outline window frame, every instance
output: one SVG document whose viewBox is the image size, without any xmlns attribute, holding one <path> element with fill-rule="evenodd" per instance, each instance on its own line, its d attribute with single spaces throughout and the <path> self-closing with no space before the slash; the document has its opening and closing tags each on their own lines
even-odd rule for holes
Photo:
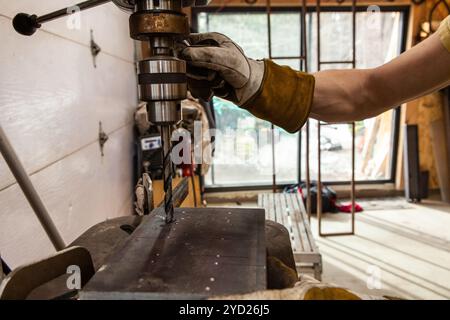
<svg viewBox="0 0 450 320">
<path fill-rule="evenodd" d="M 397 168 L 400 127 L 401 105 L 393 110 L 393 128 L 392 137 L 393 145 L 392 156 L 390 160 L 390 166 L 391 170 L 389 179 L 369 180 L 355 180 L 356 185 L 376 185 L 390 183 L 395 183 Z M 191 10 L 191 25 L 195 33 L 198 29 L 198 14 L 203 13 L 217 13 L 220 9 L 220 13 L 244 13 L 248 12 L 263 13 L 267 12 L 266 6 L 254 6 L 250 7 L 240 6 L 228 6 L 220 8 L 209 6 L 205 7 L 193 7 Z M 381 12 L 399 12 L 403 15 L 400 49 L 400 53 L 406 51 L 410 12 L 410 5 L 379 5 Z M 223 185 L 214 183 L 214 162 L 211 167 L 213 185 L 205 186 L 205 192 L 241 191 L 260 190 L 269 190 L 273 188 L 272 184 L 257 184 L 235 185 Z M 293 178 L 293 183 L 298 183 L 302 182 L 302 163 L 304 156 L 302 153 L 302 138 L 303 132 L 301 131 L 297 134 L 298 144 L 298 172 L 297 181 Z M 352 7 L 348 5 L 325 5 L 320 8 L 322 12 L 352 12 Z M 302 6 L 275 6 L 271 8 L 271 12 L 296 12 L 301 15 Z M 328 181 L 324 180 L 323 183 L 330 185 L 348 185 L 351 181 Z M 308 6 L 305 14 L 316 13 L 316 6 Z M 356 12 L 363 12 L 367 11 L 367 6 L 356 6 Z M 282 189 L 292 184 L 277 184 L 277 189 Z"/>
</svg>

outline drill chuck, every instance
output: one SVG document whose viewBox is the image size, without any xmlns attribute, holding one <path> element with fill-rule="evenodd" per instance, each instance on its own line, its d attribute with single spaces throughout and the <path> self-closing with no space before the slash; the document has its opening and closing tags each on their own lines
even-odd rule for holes
<svg viewBox="0 0 450 320">
<path fill-rule="evenodd" d="M 181 101 L 187 97 L 186 63 L 182 60 L 175 58 L 173 52 L 175 41 L 184 38 L 189 34 L 188 19 L 182 11 L 183 2 L 179 0 L 140 0 L 136 2 L 135 11 L 130 17 L 130 34 L 133 39 L 150 42 L 151 56 L 146 60 L 139 62 L 138 66 L 139 72 L 138 76 L 140 99 L 147 102 L 149 121 L 157 125 L 170 125 L 181 121 Z"/>
<path fill-rule="evenodd" d="M 157 82 L 161 81 L 159 78 L 159 76 L 168 81 L 171 83 L 181 83 L 186 82 L 186 65 L 185 61 L 178 59 L 174 57 L 159 55 L 161 56 L 154 56 L 148 59 L 139 62 L 139 75 L 142 76 L 144 83 L 145 81 L 145 75 L 152 74 L 158 76 L 153 80 Z"/>
<path fill-rule="evenodd" d="M 187 95 L 186 66 L 185 62 L 174 57 L 166 56 L 154 56 L 149 59 L 139 62 L 139 73 L 138 77 L 140 96 L 141 100 L 148 102 L 148 111 L 149 121 L 156 124 L 169 124 L 181 121 L 181 110 L 180 101 L 185 99 Z"/>
</svg>

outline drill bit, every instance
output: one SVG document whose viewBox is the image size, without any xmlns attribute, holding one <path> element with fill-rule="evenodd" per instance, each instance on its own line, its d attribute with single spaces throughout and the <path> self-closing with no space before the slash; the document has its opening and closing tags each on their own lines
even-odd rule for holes
<svg viewBox="0 0 450 320">
<path fill-rule="evenodd" d="M 164 206 L 166 223 L 174 222 L 174 209 L 172 189 L 173 165 L 171 157 L 171 135 L 173 126 L 182 121 L 181 101 L 187 98 L 186 62 L 175 56 L 176 39 L 188 38 L 189 32 L 188 17 L 182 12 L 183 0 L 163 0 L 159 1 L 137 0 L 135 11 L 130 17 L 130 34 L 133 39 L 143 41 L 149 41 L 149 56 L 144 60 L 138 62 L 138 76 L 140 99 L 147 102 L 148 121 L 160 128 L 162 147 L 162 165 L 164 188 Z"/>
<path fill-rule="evenodd" d="M 166 214 L 165 220 L 167 224 L 174 222 L 174 211 L 172 189 L 172 173 L 171 150 L 171 126 L 167 125 L 163 125 L 160 129 L 161 129 L 161 135 L 163 151 L 163 171 L 164 191 L 165 193 L 164 200 L 165 216 Z"/>
</svg>

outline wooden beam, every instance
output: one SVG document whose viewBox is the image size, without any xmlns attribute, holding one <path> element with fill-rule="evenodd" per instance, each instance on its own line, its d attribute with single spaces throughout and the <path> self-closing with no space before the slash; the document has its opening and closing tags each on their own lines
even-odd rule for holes
<svg viewBox="0 0 450 320">
<path fill-rule="evenodd" d="M 406 124 L 415 124 L 419 125 L 419 149 L 420 167 L 422 171 L 429 171 L 430 175 L 429 187 L 434 189 L 439 187 L 438 179 L 433 150 L 433 146 L 431 141 L 429 124 L 432 110 L 421 107 L 425 98 L 420 98 L 403 105 L 400 124 L 401 128 Z M 421 5 L 415 5 L 411 6 L 410 19 L 408 34 L 407 50 L 417 44 L 420 40 L 419 34 L 423 23 L 427 22 L 430 9 L 434 5 L 435 1 L 426 1 Z M 400 190 L 404 188 L 403 181 L 403 146 L 404 142 L 402 130 L 400 130 L 397 167 L 396 180 L 396 188 Z M 449 14 L 440 6 L 433 16 L 438 21 L 442 20 Z"/>
<path fill-rule="evenodd" d="M 259 7 L 266 6 L 268 0 L 256 0 L 256 2 L 252 4 L 248 4 L 245 0 L 214 0 L 207 6 L 212 7 L 239 7 L 243 6 L 252 7 Z M 398 0 L 386 2 L 387 1 L 381 1 L 357 1 L 357 6 L 365 6 L 374 5 L 387 6 L 410 5 L 412 0 Z M 301 6 L 302 1 L 298 0 L 270 0 L 272 7 L 283 6 Z M 339 3 L 335 0 L 321 0 L 321 4 L 323 7 L 328 6 L 351 6 L 351 0 L 347 0 Z M 312 7 L 316 7 L 316 0 L 307 0 L 307 5 Z"/>
</svg>

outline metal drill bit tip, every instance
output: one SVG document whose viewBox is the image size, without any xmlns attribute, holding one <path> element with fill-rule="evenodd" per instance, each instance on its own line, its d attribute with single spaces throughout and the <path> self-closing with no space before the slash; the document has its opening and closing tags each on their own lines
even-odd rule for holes
<svg viewBox="0 0 450 320">
<path fill-rule="evenodd" d="M 167 224 L 171 224 L 175 222 L 175 220 L 173 216 L 173 212 L 172 215 L 166 215 L 165 223 Z"/>
<path fill-rule="evenodd" d="M 173 190 L 172 189 L 172 173 L 171 150 L 171 126 L 161 126 L 161 138 L 163 146 L 163 171 L 164 189 L 165 193 L 164 198 L 164 206 L 166 218 L 166 223 L 173 223 L 174 219 Z"/>
</svg>

